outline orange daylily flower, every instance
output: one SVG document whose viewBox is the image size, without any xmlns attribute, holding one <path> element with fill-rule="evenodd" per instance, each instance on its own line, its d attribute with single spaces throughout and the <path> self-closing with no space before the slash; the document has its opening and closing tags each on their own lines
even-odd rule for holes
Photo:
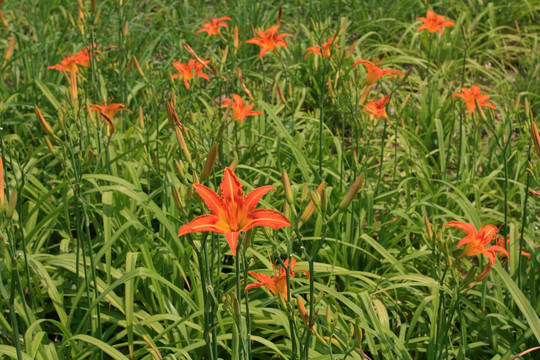
<svg viewBox="0 0 540 360">
<path fill-rule="evenodd" d="M 103 106 L 99 105 L 91 105 L 91 110 L 96 111 L 101 115 L 106 115 L 107 119 L 112 121 L 117 112 L 122 111 L 127 111 L 131 113 L 132 113 L 132 111 L 126 108 L 124 104 L 122 103 L 112 103 L 108 104 L 104 101 Z"/>
<path fill-rule="evenodd" d="M 104 117 L 107 127 L 107 133 L 110 137 L 114 132 L 114 125 L 112 121 L 117 112 L 122 111 L 127 111 L 131 113 L 133 112 L 126 108 L 123 103 L 113 103 L 107 104 L 104 100 L 103 106 L 94 104 L 95 105 L 91 105 L 91 110 L 98 112 L 100 116 Z M 112 132 L 109 130 L 112 126 Z"/>
<path fill-rule="evenodd" d="M 198 194 L 204 201 L 212 214 L 198 216 L 189 223 L 180 227 L 178 236 L 190 233 L 209 231 L 224 234 L 233 255 L 236 256 L 237 241 L 240 232 L 248 230 L 256 226 L 267 226 L 273 229 L 279 229 L 290 225 L 289 220 L 278 211 L 267 209 L 255 209 L 260 199 L 270 190 L 276 190 L 273 186 L 268 185 L 257 188 L 244 197 L 242 189 L 242 185 L 232 170 L 227 167 L 220 186 L 221 196 L 206 186 L 198 184 L 193 185 Z"/>
<path fill-rule="evenodd" d="M 202 63 L 196 60 L 190 59 L 187 64 L 181 63 L 178 61 L 174 61 L 172 64 L 178 71 L 181 74 L 173 74 L 172 77 L 173 79 L 178 78 L 183 78 L 185 86 L 188 90 L 190 87 L 189 80 L 190 80 L 196 77 L 202 78 L 208 81 L 210 80 L 207 74 L 205 74 L 202 70 L 204 66 L 211 62 L 208 60 L 202 60 L 201 59 Z"/>
<path fill-rule="evenodd" d="M 91 46 L 87 46 L 85 49 L 80 51 L 76 54 L 72 56 L 66 55 L 66 57 L 58 64 L 47 67 L 47 70 L 54 69 L 58 69 L 60 73 L 64 71 L 69 72 L 78 72 L 78 66 L 90 67 L 91 54 L 89 52 Z M 93 53 L 100 53 L 102 52 L 94 49 Z M 98 44 L 93 44 L 93 47 L 96 48 Z"/>
<path fill-rule="evenodd" d="M 388 118 L 385 107 L 389 100 L 390 94 L 387 94 L 384 98 L 380 98 L 378 102 L 374 101 L 368 102 L 365 107 L 365 108 L 362 112 L 370 114 L 370 119 L 373 119 L 373 117 L 377 117 L 378 119 L 387 120 Z"/>
<path fill-rule="evenodd" d="M 420 20 L 424 22 L 418 29 L 418 31 L 423 31 L 421 30 L 427 29 L 431 33 L 438 31 L 441 35 L 444 27 L 449 27 L 455 25 L 455 22 L 448 20 L 444 20 L 444 16 L 440 16 L 431 10 L 428 9 L 426 17 L 419 17 L 416 21 Z"/>
<path fill-rule="evenodd" d="M 229 17 L 225 16 L 226 17 L 215 18 L 211 18 L 211 21 L 202 25 L 202 29 L 197 30 L 195 34 L 198 34 L 202 32 L 207 32 L 209 36 L 216 35 L 220 35 L 221 33 L 219 27 L 223 27 L 228 28 L 228 24 L 223 21 L 228 20 L 233 20 Z"/>
<path fill-rule="evenodd" d="M 467 236 L 463 237 L 458 243 L 457 247 L 467 245 L 461 256 L 473 256 L 481 254 L 488 258 L 488 264 L 483 272 L 482 272 L 471 286 L 470 289 L 479 281 L 483 280 L 489 273 L 494 264 L 498 252 L 503 252 L 508 258 L 509 254 L 504 247 L 497 245 L 487 246 L 493 239 L 498 230 L 494 225 L 488 225 L 477 231 L 474 225 L 469 223 L 453 221 L 450 221 L 445 225 L 457 228 L 466 232 Z"/>
<path fill-rule="evenodd" d="M 267 51 L 275 51 L 276 46 L 280 46 L 287 47 L 287 43 L 282 38 L 288 36 L 293 36 L 290 34 L 277 34 L 280 25 L 276 25 L 270 27 L 266 33 L 263 31 L 258 31 L 257 34 L 260 37 L 256 37 L 248 40 L 245 42 L 255 44 L 261 47 L 260 56 L 261 60 Z"/>
<path fill-rule="evenodd" d="M 470 90 L 466 88 L 461 88 L 462 92 L 460 93 L 452 94 L 452 97 L 458 97 L 464 99 L 467 107 L 469 111 L 470 116 L 476 108 L 476 103 L 475 99 L 477 99 L 480 106 L 487 107 L 495 109 L 494 105 L 484 100 L 490 99 L 490 95 L 480 95 L 481 89 L 476 85 L 472 85 L 472 87 Z"/>
<path fill-rule="evenodd" d="M 376 61 L 373 63 L 367 60 L 358 60 L 353 64 L 352 68 L 359 64 L 361 64 L 365 66 L 367 70 L 367 74 L 366 85 L 369 86 L 375 83 L 379 79 L 389 74 L 394 80 L 394 74 L 401 76 L 404 76 L 400 71 L 389 69 L 382 69 L 378 66 L 380 63 Z"/>
<path fill-rule="evenodd" d="M 331 53 L 331 45 L 337 38 L 336 36 L 332 36 L 329 40 L 322 44 L 322 53 L 321 51 L 321 47 L 317 46 L 307 48 L 308 53 L 305 56 L 306 59 L 309 54 L 315 54 L 321 56 L 322 56 L 327 59 L 330 57 Z M 337 46 L 337 44 L 334 45 Z"/>
<path fill-rule="evenodd" d="M 495 243 L 500 246 L 507 249 L 510 244 L 510 238 L 507 238 L 506 245 L 503 237 L 498 237 L 495 239 Z M 527 252 L 523 250 L 525 248 L 522 248 L 521 253 L 521 255 L 529 258 L 531 257 L 530 253 Z M 503 254 L 502 253 L 498 253 L 497 256 L 500 260 L 503 256 Z"/>
<path fill-rule="evenodd" d="M 271 275 L 252 272 L 249 272 L 250 275 L 259 281 L 251 283 L 246 286 L 245 291 L 254 288 L 258 288 L 262 286 L 266 287 L 268 289 L 275 295 L 281 294 L 286 301 L 288 300 L 287 283 L 286 276 L 287 278 L 287 268 L 289 265 L 289 259 L 286 259 L 284 262 L 285 267 L 280 267 L 279 276 L 276 272 L 275 264 L 273 267 L 274 277 L 269 276 Z M 290 278 L 295 277 L 294 274 L 300 272 L 304 273 L 309 277 L 310 276 L 309 272 L 305 270 L 293 271 L 293 269 L 297 264 L 296 259 L 292 258 L 290 267 L 289 276 Z"/>
<path fill-rule="evenodd" d="M 232 120 L 235 121 L 241 120 L 239 121 L 243 122 L 244 118 L 248 116 L 263 115 L 263 113 L 259 111 L 252 111 L 253 105 L 248 105 L 244 106 L 243 99 L 237 94 L 233 94 L 233 102 L 231 106 L 233 111 Z M 221 108 L 228 108 L 230 105 L 231 99 L 223 99 L 222 102 Z"/>
</svg>

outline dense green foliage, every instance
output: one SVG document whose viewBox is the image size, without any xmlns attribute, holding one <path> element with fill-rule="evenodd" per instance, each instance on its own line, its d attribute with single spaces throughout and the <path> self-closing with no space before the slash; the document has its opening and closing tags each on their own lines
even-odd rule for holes
<svg viewBox="0 0 540 360">
<path fill-rule="evenodd" d="M 539 4 L 537 0 L 496 1 L 476 0 L 441 1 L 393 0 L 283 1 L 279 33 L 289 33 L 286 46 L 259 58 L 260 46 L 244 42 L 278 22 L 280 2 L 239 0 L 218 2 L 141 0 L 93 1 L 39 0 L 5 0 L 1 6 L 0 41 L 0 142 L 5 198 L 0 207 L 0 359 L 277 359 L 489 359 L 538 358 L 540 351 L 540 294 L 538 196 L 529 191 L 538 189 L 538 155 L 529 129 L 540 113 Z M 290 219 L 292 226 L 274 230 L 262 226 L 241 234 L 242 252 L 235 259 L 221 233 L 199 233 L 178 237 L 178 228 L 208 210 L 194 190 L 213 144 L 218 153 L 209 178 L 200 182 L 217 192 L 226 166 L 233 167 L 246 193 L 265 184 L 276 187 L 263 198 L 259 207 L 278 210 Z M 488 263 L 487 256 L 464 256 L 456 244 L 466 233 L 443 225 L 451 221 L 497 226 L 498 236 L 509 238 L 508 257 L 500 256 L 486 278 L 473 285 Z M 360 103 L 366 79 L 365 66 L 352 66 L 357 59 L 382 60 L 382 67 L 401 71 L 405 76 L 383 77 L 372 87 L 366 101 L 375 101 L 391 92 L 387 121 L 369 117 Z M 290 255 L 299 261 L 296 270 L 310 270 L 310 279 L 301 274 L 289 278 L 290 302 L 262 288 L 242 291 L 253 279 L 247 271 L 270 274 Z M 183 44 L 188 44 L 198 56 L 211 62 L 204 70 L 211 80 L 195 79 L 187 90 L 171 62 L 194 59 Z M 78 67 L 76 95 L 69 73 L 47 68 L 95 43 L 98 49 L 87 67 Z M 497 108 L 469 114 L 462 99 L 450 96 L 476 84 Z M 230 122 L 231 110 L 220 104 L 235 93 L 264 114 Z M 428 8 L 457 23 L 441 32 L 417 31 Z M 114 130 L 89 106 L 111 99 L 129 108 L 114 117 Z M 230 16 L 219 37 L 195 32 L 213 17 Z M 329 59 L 305 52 L 309 46 L 320 46 L 332 36 L 337 36 Z M 342 212 L 338 207 L 357 177 L 365 178 L 352 203 Z M 183 131 L 167 117 L 166 101 L 171 98 Z M 317 205 L 313 214 L 300 228 L 298 221 L 313 199 Z M 304 324 L 297 297 L 303 299 L 313 332 Z M 288 203 L 281 175 L 287 172 L 293 196 Z M 38 106 L 52 131 L 40 125 L 33 107 Z M 184 136 L 186 148 L 179 148 L 178 132 Z M 238 46 L 234 44 L 235 26 L 238 30 Z M 324 180 L 324 191 L 314 192 Z"/>
</svg>

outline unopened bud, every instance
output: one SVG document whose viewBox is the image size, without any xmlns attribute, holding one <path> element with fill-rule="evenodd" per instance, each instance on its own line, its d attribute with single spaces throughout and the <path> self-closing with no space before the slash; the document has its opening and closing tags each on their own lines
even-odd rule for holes
<svg viewBox="0 0 540 360">
<path fill-rule="evenodd" d="M 312 199 L 308 204 L 300 218 L 298 225 L 298 229 L 310 219 L 313 214 L 316 207 L 315 201 L 316 203 L 317 201 L 320 207 L 320 199 L 321 193 L 325 185 L 325 182 L 322 182 L 317 189 L 316 192 L 312 192 L 310 195 Z"/>
<path fill-rule="evenodd" d="M 356 179 L 352 185 L 343 199 L 339 206 L 339 210 L 343 212 L 347 209 L 363 184 L 364 178 L 363 173 L 356 178 Z"/>
<path fill-rule="evenodd" d="M 238 32 L 238 27 L 235 25 L 233 32 L 233 46 L 236 53 L 236 49 L 237 51 L 239 47 Z"/>
<path fill-rule="evenodd" d="M 301 203 L 305 202 L 307 200 L 309 192 L 309 190 L 307 186 L 307 184 L 305 184 L 302 186 L 300 199 Z"/>
<path fill-rule="evenodd" d="M 92 161 L 94 157 L 94 153 L 92 149 L 89 147 L 88 147 L 85 152 L 85 162 L 86 164 L 90 164 Z"/>
<path fill-rule="evenodd" d="M 232 159 L 234 160 L 230 163 L 229 168 L 234 172 L 237 166 L 237 159 L 235 158 L 236 159 Z"/>
<path fill-rule="evenodd" d="M 176 160 L 175 159 L 173 163 L 174 165 L 174 169 L 177 175 L 182 182 L 185 182 L 185 178 L 184 167 L 183 162 Z"/>
<path fill-rule="evenodd" d="M 327 326 L 331 325 L 332 319 L 332 312 L 330 306 L 327 306 L 326 309 L 326 322 Z"/>
<path fill-rule="evenodd" d="M 251 242 L 253 234 L 253 228 L 247 231 L 245 237 L 244 236 L 243 249 L 244 254 L 251 245 Z"/>
<path fill-rule="evenodd" d="M 144 129 L 145 127 L 144 117 L 142 107 L 139 107 L 139 121 L 141 129 Z"/>
<path fill-rule="evenodd" d="M 15 191 L 11 191 L 7 207 L 7 211 L 6 214 L 7 218 L 12 218 L 17 204 L 17 192 Z"/>
<path fill-rule="evenodd" d="M 56 153 L 56 152 L 51 142 L 47 136 L 45 136 L 45 141 L 47 146 L 53 155 L 54 154 Z"/>
<path fill-rule="evenodd" d="M 531 124 L 531 134 L 536 151 L 539 157 L 540 157 L 540 135 L 538 131 L 538 129 L 534 121 Z"/>
<path fill-rule="evenodd" d="M 288 175 L 285 169 L 282 172 L 282 182 L 284 187 L 284 191 L 286 196 L 287 203 L 291 205 L 294 203 L 292 192 Z"/>
<path fill-rule="evenodd" d="M 276 84 L 276 89 L 278 93 L 280 99 L 284 105 L 288 106 L 287 102 L 283 93 L 280 85 L 278 81 Z"/>
<path fill-rule="evenodd" d="M 303 322 L 306 327 L 309 327 L 309 315 L 304 305 L 301 297 L 297 295 L 296 299 L 297 305 L 301 318 Z"/>
<path fill-rule="evenodd" d="M 186 160 L 191 164 L 191 162 L 192 162 L 190 153 L 186 145 L 184 138 L 180 129 L 181 128 L 176 127 L 175 130 L 177 141 L 182 152 Z"/>
<path fill-rule="evenodd" d="M 35 113 L 38 121 L 40 125 L 47 135 L 54 137 L 55 137 L 55 135 L 52 129 L 43 116 L 39 108 L 35 104 Z"/>
<path fill-rule="evenodd" d="M 430 240 L 433 239 L 433 233 L 431 225 L 429 219 L 426 217 L 424 217 L 424 218 L 426 229 L 427 232 Z"/>
<path fill-rule="evenodd" d="M 200 176 L 200 181 L 202 182 L 206 181 L 209 177 L 217 157 L 217 144 L 214 144 L 210 150 L 210 151 L 207 157 Z"/>
<path fill-rule="evenodd" d="M 171 188 L 174 202 L 179 211 L 183 211 L 183 207 L 180 195 L 177 189 L 174 185 L 171 185 Z"/>
</svg>

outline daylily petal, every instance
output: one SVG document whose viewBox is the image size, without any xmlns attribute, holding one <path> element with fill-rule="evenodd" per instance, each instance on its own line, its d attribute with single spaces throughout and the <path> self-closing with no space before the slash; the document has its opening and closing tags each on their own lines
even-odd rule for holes
<svg viewBox="0 0 540 360">
<path fill-rule="evenodd" d="M 194 187 L 199 195 L 204 201 L 208 208 L 214 215 L 218 215 L 220 209 L 224 207 L 221 197 L 211 189 L 203 185 L 197 184 L 193 184 Z"/>
<path fill-rule="evenodd" d="M 257 209 L 249 212 L 248 217 L 250 221 L 247 226 L 243 227 L 242 231 L 246 231 L 256 226 L 265 226 L 269 227 L 273 229 L 279 229 L 283 227 L 290 226 L 290 222 L 285 216 L 278 212 L 274 210 L 266 209 Z"/>
<path fill-rule="evenodd" d="M 219 219 L 216 215 L 202 215 L 195 218 L 188 224 L 181 226 L 179 230 L 178 236 L 185 235 L 183 234 L 191 233 L 209 231 L 219 233 L 225 233 L 221 228 L 217 226 Z"/>
<path fill-rule="evenodd" d="M 225 233 L 226 240 L 231 250 L 233 256 L 236 256 L 236 252 L 239 234 L 241 232 L 227 232 L 229 233 Z"/>
<path fill-rule="evenodd" d="M 449 226 L 457 228 L 464 231 L 469 235 L 467 236 L 474 237 L 476 234 L 476 229 L 474 225 L 469 223 L 459 222 L 455 221 L 451 221 L 446 224 L 446 226 Z"/>
<path fill-rule="evenodd" d="M 275 187 L 274 187 L 270 185 L 266 185 L 258 188 L 254 190 L 247 195 L 245 199 L 245 205 L 248 209 L 248 211 L 252 211 L 258 204 L 259 200 L 267 193 L 271 190 L 275 190 Z"/>
<path fill-rule="evenodd" d="M 220 186 L 222 199 L 227 203 L 234 204 L 231 206 L 238 206 L 240 200 L 243 196 L 242 185 L 232 170 L 228 166 L 225 170 L 223 179 Z"/>
</svg>

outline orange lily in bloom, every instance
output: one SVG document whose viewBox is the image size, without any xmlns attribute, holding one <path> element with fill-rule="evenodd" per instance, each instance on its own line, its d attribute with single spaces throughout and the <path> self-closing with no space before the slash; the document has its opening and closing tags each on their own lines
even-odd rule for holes
<svg viewBox="0 0 540 360">
<path fill-rule="evenodd" d="M 416 21 L 420 20 L 424 22 L 418 29 L 418 31 L 423 31 L 421 30 L 427 29 L 431 33 L 438 31 L 441 35 L 444 27 L 449 27 L 455 25 L 455 22 L 449 20 L 445 20 L 443 16 L 439 16 L 434 12 L 428 9 L 426 17 L 419 17 Z"/>
<path fill-rule="evenodd" d="M 469 111 L 470 116 L 476 108 L 476 103 L 475 99 L 477 99 L 480 106 L 487 107 L 495 109 L 494 105 L 484 100 L 490 99 L 490 95 L 480 95 L 481 89 L 476 85 L 472 85 L 472 87 L 470 90 L 466 88 L 461 88 L 462 92 L 460 93 L 453 94 L 452 97 L 458 97 L 464 99 L 467 107 Z"/>
<path fill-rule="evenodd" d="M 256 226 L 267 226 L 273 229 L 279 229 L 290 225 L 289 220 L 278 211 L 267 209 L 255 209 L 260 199 L 270 190 L 276 190 L 273 186 L 268 185 L 257 188 L 244 197 L 241 184 L 233 171 L 227 167 L 220 186 L 221 196 L 204 185 L 197 184 L 193 185 L 198 194 L 204 201 L 212 214 L 198 216 L 188 224 L 180 227 L 178 236 L 190 233 L 209 231 L 224 234 L 233 255 L 236 256 L 237 241 L 240 232 L 248 230 Z"/>
<path fill-rule="evenodd" d="M 473 256 L 481 254 L 488 258 L 488 264 L 485 269 L 478 277 L 471 287 L 479 281 L 485 278 L 489 273 L 494 264 L 498 252 L 503 252 L 508 258 L 509 254 L 504 247 L 497 245 L 487 246 L 493 239 L 498 230 L 496 226 L 490 225 L 486 226 L 477 231 L 473 224 L 455 221 L 451 221 L 445 225 L 448 226 L 454 227 L 464 231 L 468 234 L 458 242 L 458 247 L 465 245 L 467 245 L 461 256 Z"/>
<path fill-rule="evenodd" d="M 207 74 L 202 72 L 202 68 L 211 62 L 208 60 L 202 60 L 202 63 L 194 60 L 190 59 L 187 64 L 181 63 L 178 61 L 174 61 L 172 64 L 178 71 L 181 74 L 173 74 L 172 77 L 173 79 L 178 78 L 183 78 L 185 86 L 188 90 L 190 88 L 189 81 L 190 80 L 196 77 L 202 78 L 208 81 L 210 80 Z"/>
<path fill-rule="evenodd" d="M 78 72 L 78 65 L 86 67 L 90 67 L 90 60 L 91 56 L 89 53 L 90 45 L 84 49 L 80 51 L 76 54 L 72 56 L 67 56 L 58 64 L 47 67 L 47 70 L 52 69 L 58 69 L 60 73 L 64 71 L 69 72 Z M 95 53 L 100 53 L 102 51 L 94 50 Z M 96 48 L 98 44 L 93 44 L 94 48 Z"/>
<path fill-rule="evenodd" d="M 232 119 L 234 122 L 239 120 L 243 123 L 244 118 L 248 116 L 263 115 L 263 113 L 259 111 L 252 111 L 253 105 L 248 105 L 244 106 L 243 99 L 237 94 L 233 94 L 233 99 L 232 108 L 233 112 Z M 222 102 L 221 108 L 228 108 L 230 105 L 231 99 L 223 99 Z"/>
<path fill-rule="evenodd" d="M 285 267 L 280 267 L 279 276 L 276 272 L 275 264 L 273 267 L 274 277 L 269 276 L 271 275 L 252 272 L 249 272 L 250 275 L 259 281 L 251 283 L 246 286 L 245 291 L 254 288 L 258 288 L 262 286 L 266 287 L 268 289 L 275 295 L 281 294 L 285 300 L 288 300 L 287 283 L 286 276 L 287 278 L 287 268 L 289 265 L 289 259 L 286 259 L 284 262 Z M 297 261 L 293 258 L 291 261 L 289 276 L 290 278 L 295 277 L 294 274 L 299 272 L 303 272 L 307 275 L 309 280 L 309 272 L 305 270 L 293 271 L 293 268 L 297 265 Z"/>
<path fill-rule="evenodd" d="M 337 38 L 336 36 L 332 36 L 329 40 L 322 44 L 322 53 L 321 51 L 321 47 L 315 46 L 317 47 L 308 47 L 307 49 L 308 53 L 305 56 L 306 59 L 309 54 L 315 54 L 321 56 L 322 56 L 327 59 L 330 57 L 331 53 L 331 45 Z M 337 44 L 334 45 L 337 46 Z"/>
<path fill-rule="evenodd" d="M 369 86 L 375 83 L 379 79 L 389 74 L 394 80 L 394 74 L 401 76 L 404 76 L 400 71 L 389 69 L 381 69 L 378 62 L 373 63 L 367 60 L 358 60 L 353 64 L 352 68 L 359 64 L 361 64 L 365 66 L 367 70 L 366 86 Z"/>
<path fill-rule="evenodd" d="M 216 35 L 220 35 L 221 33 L 219 27 L 223 27 L 228 28 L 228 24 L 223 21 L 228 20 L 232 20 L 231 18 L 226 16 L 226 17 L 215 18 L 217 19 L 212 18 L 211 21 L 202 25 L 202 29 L 197 30 L 195 34 L 198 34 L 202 32 L 207 32 L 209 36 Z"/>
<path fill-rule="evenodd" d="M 385 107 L 389 100 L 390 94 L 387 94 L 384 98 L 380 98 L 378 102 L 374 101 L 369 102 L 367 103 L 365 108 L 362 112 L 370 114 L 370 119 L 373 119 L 373 117 L 378 117 L 376 118 L 386 120 L 388 119 Z"/>
<path fill-rule="evenodd" d="M 510 238 L 507 239 L 506 243 L 506 245 L 503 237 L 498 237 L 495 239 L 495 243 L 500 246 L 507 249 L 510 244 Z M 521 255 L 529 258 L 531 257 L 530 253 L 527 252 L 523 250 L 521 250 Z M 498 253 L 497 256 L 498 258 L 502 258 L 503 256 L 503 254 L 502 253 Z"/>
<path fill-rule="evenodd" d="M 257 33 L 258 37 L 247 40 L 246 43 L 250 43 L 258 45 L 262 48 L 260 52 L 260 58 L 263 58 L 267 51 L 275 51 L 276 46 L 280 46 L 287 47 L 287 43 L 282 38 L 288 36 L 293 36 L 290 34 L 277 34 L 280 25 L 276 25 L 271 27 L 270 27 L 266 33 L 263 31 L 258 31 Z"/>
<path fill-rule="evenodd" d="M 99 105 L 91 105 L 91 110 L 98 112 L 100 116 L 101 116 L 105 119 L 107 126 L 107 133 L 110 137 L 114 132 L 114 125 L 112 121 L 117 112 L 122 111 L 127 111 L 131 113 L 133 112 L 126 108 L 123 103 L 111 103 L 108 105 L 104 100 L 103 106 Z M 111 133 L 110 129 L 112 127 L 113 131 Z"/>
</svg>

